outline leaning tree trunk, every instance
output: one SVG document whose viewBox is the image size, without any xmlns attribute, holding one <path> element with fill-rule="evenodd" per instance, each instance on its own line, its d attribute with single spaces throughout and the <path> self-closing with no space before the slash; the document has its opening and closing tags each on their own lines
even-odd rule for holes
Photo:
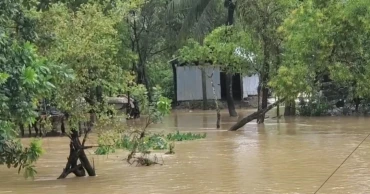
<svg viewBox="0 0 370 194">
<path fill-rule="evenodd" d="M 76 130 L 72 130 L 72 132 L 70 138 L 70 151 L 68 159 L 66 166 L 63 170 L 62 174 L 57 178 L 59 179 L 63 179 L 65 178 L 71 173 L 75 174 L 77 177 L 81 177 L 86 176 L 86 171 L 89 176 L 96 176 L 95 170 L 93 166 L 90 163 L 86 155 L 84 150 L 92 147 L 90 146 L 84 146 L 87 136 L 88 132 L 86 132 L 82 143 L 80 141 L 78 133 Z M 78 164 L 78 159 L 80 162 L 80 164 Z"/>
<path fill-rule="evenodd" d="M 260 111 L 255 112 L 239 121 L 230 128 L 229 131 L 235 131 L 242 127 L 246 124 L 255 119 L 257 119 L 261 117 L 262 114 L 263 116 L 270 110 L 274 107 L 278 105 L 280 103 L 284 101 L 286 99 L 281 99 L 263 109 L 259 110 Z"/>
</svg>

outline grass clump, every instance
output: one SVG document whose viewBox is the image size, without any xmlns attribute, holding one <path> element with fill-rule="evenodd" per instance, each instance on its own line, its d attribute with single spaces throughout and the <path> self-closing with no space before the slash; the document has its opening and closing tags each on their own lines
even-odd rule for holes
<svg viewBox="0 0 370 194">
<path fill-rule="evenodd" d="M 192 132 L 185 133 L 181 133 L 178 131 L 175 133 L 171 133 L 167 135 L 166 139 L 170 141 L 186 141 L 191 140 L 204 139 L 206 137 L 206 133 L 200 134 L 190 133 Z"/>
</svg>

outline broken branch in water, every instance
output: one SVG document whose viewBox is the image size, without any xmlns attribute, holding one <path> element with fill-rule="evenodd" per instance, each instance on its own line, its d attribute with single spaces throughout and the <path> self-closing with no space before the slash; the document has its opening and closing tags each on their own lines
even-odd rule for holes
<svg viewBox="0 0 370 194">
<path fill-rule="evenodd" d="M 258 118 L 262 115 L 263 115 L 273 108 L 273 107 L 277 106 L 277 105 L 285 100 L 285 98 L 283 98 L 270 105 L 264 109 L 258 110 L 260 111 L 255 112 L 248 116 L 242 119 L 232 126 L 229 130 L 230 131 L 235 131 L 242 127 L 246 124 L 253 120 Z"/>
<path fill-rule="evenodd" d="M 135 141 L 134 144 L 133 148 L 131 152 L 128 156 L 127 161 L 129 164 L 133 164 L 130 162 L 133 157 L 134 159 L 134 155 L 136 154 L 138 146 L 139 146 L 139 142 L 145 137 L 145 133 L 147 128 L 149 125 L 146 125 L 141 132 L 140 131 L 136 131 L 140 133 L 140 135 L 139 137 L 135 137 L 134 138 Z M 137 140 L 135 140 L 135 138 L 137 138 Z"/>
</svg>

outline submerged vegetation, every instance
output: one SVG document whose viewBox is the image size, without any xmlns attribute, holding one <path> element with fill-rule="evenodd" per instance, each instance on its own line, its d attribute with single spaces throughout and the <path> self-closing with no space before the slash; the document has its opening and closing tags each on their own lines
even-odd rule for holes
<svg viewBox="0 0 370 194">
<path fill-rule="evenodd" d="M 202 139 L 206 137 L 206 133 L 201 134 L 193 133 L 187 132 L 189 133 L 182 133 L 178 132 L 166 134 L 168 135 L 153 133 L 155 134 L 147 134 L 145 138 L 141 142 L 138 149 L 142 152 L 150 153 L 150 150 L 169 150 L 169 153 L 174 153 L 174 146 L 176 141 L 188 141 L 193 140 Z M 105 136 L 106 132 L 104 132 L 99 138 L 99 145 L 94 154 L 101 155 L 105 155 L 110 153 L 114 153 L 116 149 L 123 149 L 131 151 L 134 147 L 135 141 L 133 138 L 128 135 L 124 135 L 119 138 L 115 138 L 120 135 L 116 133 L 115 137 L 111 137 L 116 140 L 109 139 Z M 109 142 L 113 142 L 113 144 L 109 144 Z"/>
<path fill-rule="evenodd" d="M 200 134 L 195 134 L 190 132 L 186 133 L 181 133 L 178 131 L 175 133 L 170 133 L 166 135 L 167 140 L 172 141 L 186 141 L 191 140 L 202 139 L 206 137 L 206 133 Z"/>
</svg>

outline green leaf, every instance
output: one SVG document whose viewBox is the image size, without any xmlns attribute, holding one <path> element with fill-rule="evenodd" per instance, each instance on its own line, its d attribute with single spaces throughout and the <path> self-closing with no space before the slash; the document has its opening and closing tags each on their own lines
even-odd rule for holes
<svg viewBox="0 0 370 194">
<path fill-rule="evenodd" d="M 0 84 L 2 84 L 6 82 L 6 81 L 9 77 L 10 76 L 6 73 L 0 73 Z"/>
<path fill-rule="evenodd" d="M 24 70 L 23 74 L 23 78 L 25 83 L 32 84 L 36 83 L 37 81 L 38 83 L 37 79 L 37 75 L 35 71 L 35 70 L 30 67 L 28 67 Z"/>
</svg>

